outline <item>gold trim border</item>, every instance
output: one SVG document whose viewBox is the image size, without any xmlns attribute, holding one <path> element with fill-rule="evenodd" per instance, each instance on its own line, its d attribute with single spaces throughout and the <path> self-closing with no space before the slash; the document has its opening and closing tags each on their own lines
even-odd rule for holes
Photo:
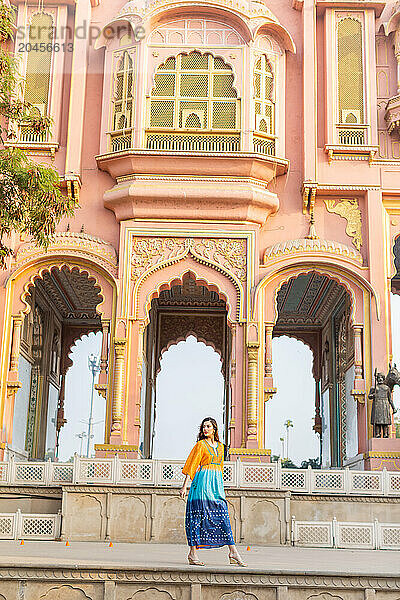
<svg viewBox="0 0 400 600">
<path fill-rule="evenodd" d="M 271 454 L 271 450 L 269 449 L 257 449 L 237 448 L 230 448 L 229 453 L 231 455 L 243 455 L 264 456 L 270 456 Z"/>
<path fill-rule="evenodd" d="M 400 452 L 392 451 L 369 451 L 364 453 L 363 457 L 364 459 L 371 458 L 400 458 Z"/>
<path fill-rule="evenodd" d="M 101 444 L 95 444 L 95 450 L 102 451 L 108 451 L 112 450 L 117 451 L 127 451 L 125 452 L 134 451 L 138 451 L 138 446 L 136 445 L 123 445 Z"/>
</svg>

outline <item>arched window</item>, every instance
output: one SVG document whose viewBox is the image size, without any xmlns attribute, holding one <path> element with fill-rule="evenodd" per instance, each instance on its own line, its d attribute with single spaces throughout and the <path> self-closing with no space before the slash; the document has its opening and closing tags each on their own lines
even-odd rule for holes
<svg viewBox="0 0 400 600">
<path fill-rule="evenodd" d="M 364 106 L 364 89 L 363 56 L 362 24 L 358 19 L 347 17 L 338 22 L 337 28 L 337 69 L 338 91 L 338 124 L 347 124 L 353 126 L 349 128 L 339 128 L 339 143 L 347 145 L 357 145 L 365 143 L 365 130 L 356 126 L 365 123 Z"/>
<path fill-rule="evenodd" d="M 29 37 L 26 68 L 24 92 L 24 101 L 32 105 L 30 116 L 42 115 L 47 117 L 50 113 L 50 95 L 52 64 L 52 50 L 54 30 L 53 29 L 53 20 L 52 16 L 46 13 L 41 12 L 33 15 L 30 23 L 29 32 Z M 21 128 L 20 137 L 21 141 L 45 141 L 45 135 L 35 132 L 27 126 Z"/>
<path fill-rule="evenodd" d="M 131 142 L 133 126 L 133 104 L 134 82 L 134 61 L 132 56 L 125 50 L 117 62 L 114 80 L 113 101 L 111 123 L 111 131 L 119 135 L 111 135 L 112 145 L 112 150 L 116 151 L 131 147 Z"/>
<path fill-rule="evenodd" d="M 220 57 L 215 57 L 208 53 L 194 51 L 187 54 L 181 54 L 175 57 L 169 57 L 157 70 L 154 76 L 154 85 L 149 100 L 149 117 L 147 139 L 147 147 L 155 149 L 234 150 L 239 149 L 240 133 L 240 102 L 237 91 L 234 86 L 234 75 L 231 67 Z M 181 134 L 152 133 L 156 130 L 164 130 L 168 129 Z M 231 132 L 237 132 L 234 136 Z"/>
<path fill-rule="evenodd" d="M 275 134 L 275 112 L 274 89 L 274 75 L 272 66 L 266 55 L 262 55 L 256 60 L 253 83 L 254 90 L 255 132 L 262 134 L 261 136 L 257 135 L 254 136 L 254 145 L 256 150 L 264 153 L 271 154 L 275 154 L 275 141 L 272 139 Z"/>
</svg>

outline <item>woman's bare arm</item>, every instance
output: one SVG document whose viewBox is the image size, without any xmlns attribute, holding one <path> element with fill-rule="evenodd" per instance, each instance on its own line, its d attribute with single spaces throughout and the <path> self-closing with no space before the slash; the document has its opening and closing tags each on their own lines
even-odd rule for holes
<svg viewBox="0 0 400 600">
<path fill-rule="evenodd" d="M 180 497 L 183 499 L 185 499 L 187 489 L 187 485 L 188 485 L 190 479 L 189 475 L 186 475 L 184 482 L 179 492 Z"/>
</svg>

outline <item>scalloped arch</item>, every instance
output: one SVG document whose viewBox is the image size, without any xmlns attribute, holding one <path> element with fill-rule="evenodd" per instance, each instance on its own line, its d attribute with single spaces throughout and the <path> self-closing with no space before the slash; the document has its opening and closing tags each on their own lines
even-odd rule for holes
<svg viewBox="0 0 400 600">
<path fill-rule="evenodd" d="M 160 282 L 157 287 L 150 292 L 147 297 L 144 306 L 145 317 L 144 322 L 146 326 L 149 322 L 149 313 L 151 306 L 151 301 L 154 299 L 159 297 L 161 291 L 171 289 L 173 285 L 182 285 L 184 276 L 187 275 L 193 275 L 197 284 L 203 285 L 210 291 L 215 291 L 226 304 L 227 308 L 227 318 L 228 322 L 232 322 L 230 318 L 232 312 L 232 308 L 226 295 L 215 282 L 210 282 L 200 275 L 191 269 L 187 268 L 179 274 L 174 274 L 169 280 Z"/>
<path fill-rule="evenodd" d="M 235 287 L 237 304 L 236 311 L 236 318 L 240 318 L 243 312 L 244 294 L 243 287 L 236 277 L 221 266 L 213 263 L 205 259 L 202 259 L 191 253 L 188 248 L 185 252 L 169 260 L 157 264 L 141 275 L 136 282 L 132 292 L 132 299 L 133 315 L 135 319 L 138 318 L 139 310 L 139 300 L 140 290 L 145 281 L 153 274 L 162 269 L 177 263 L 189 257 L 194 261 L 204 265 L 211 269 L 219 272 L 230 280 Z M 187 268 L 178 275 L 175 274 L 165 281 L 159 283 L 157 287 L 153 290 L 158 295 L 162 285 L 170 286 L 174 280 L 181 280 L 186 273 L 193 273 L 196 279 L 204 281 L 206 287 L 214 285 L 218 294 L 222 295 L 226 302 L 228 310 L 228 321 L 232 321 L 232 307 L 228 297 L 226 295 L 215 282 L 211 282 L 206 279 L 202 275 L 198 275 L 192 268 Z M 147 297 L 144 303 L 145 320 L 148 322 L 149 306 L 153 297 Z"/>
<path fill-rule="evenodd" d="M 182 342 L 185 342 L 191 336 L 195 338 L 198 343 L 202 343 L 207 347 L 211 347 L 215 353 L 219 356 L 221 362 L 222 364 L 223 360 L 221 353 L 215 346 L 211 341 L 206 340 L 200 336 L 194 331 L 190 331 L 184 336 L 180 336 L 174 340 L 170 340 L 167 345 L 162 348 L 159 353 L 159 360 L 161 360 L 162 356 L 173 346 L 177 345 Z M 156 370 L 156 375 L 161 371 L 162 365 Z"/>
<path fill-rule="evenodd" d="M 272 272 L 265 276 L 258 284 L 254 294 L 253 311 L 253 320 L 260 309 L 261 292 L 272 284 L 276 280 L 280 282 L 280 277 L 284 277 L 287 272 L 287 278 L 281 283 L 283 284 L 289 279 L 298 275 L 314 271 L 335 280 L 349 292 L 352 302 L 351 319 L 355 322 L 356 310 L 357 304 L 355 294 L 355 287 L 362 292 L 366 291 L 374 298 L 376 310 L 377 320 L 380 321 L 380 302 L 379 297 L 372 285 L 365 278 L 343 265 L 339 265 L 335 262 L 331 260 L 327 262 L 314 261 L 311 263 L 307 261 L 303 263 L 299 262 L 297 264 L 289 263 Z M 274 295 L 274 305 L 276 308 L 276 298 Z M 294 258 L 289 256 L 288 261 Z M 299 256 L 295 258 L 299 261 Z M 360 306 L 360 313 L 362 309 Z"/>
<path fill-rule="evenodd" d="M 100 310 L 105 300 L 105 295 L 102 287 L 96 276 L 91 273 L 90 270 L 79 265 L 72 265 L 68 263 L 64 263 L 62 264 L 43 266 L 37 273 L 33 274 L 23 287 L 23 291 L 21 296 L 21 300 L 26 307 L 23 313 L 26 314 L 30 313 L 31 307 L 27 301 L 27 297 L 30 293 L 30 288 L 35 286 L 35 280 L 40 279 L 43 281 L 43 274 L 46 272 L 51 272 L 51 270 L 56 269 L 60 271 L 64 268 L 66 268 L 71 272 L 76 269 L 81 274 L 87 274 L 89 280 L 94 280 L 93 289 L 99 288 L 98 289 L 97 293 L 102 300 L 96 306 L 96 311 L 101 318 L 104 311 Z"/>
<path fill-rule="evenodd" d="M 68 598 L 68 600 L 91 600 L 90 596 L 87 595 L 82 589 L 69 584 L 61 584 L 53 587 L 48 590 L 40 596 L 40 600 L 62 600 Z"/>
<path fill-rule="evenodd" d="M 68 349 L 66 352 L 66 357 L 70 362 L 69 366 L 68 364 L 68 370 L 72 365 L 72 360 L 70 359 L 70 355 L 76 346 L 78 342 L 83 340 L 83 338 L 88 336 L 92 333 L 97 333 L 101 331 L 101 327 L 97 330 L 85 331 L 77 332 L 76 337 L 74 335 Z"/>
<path fill-rule="evenodd" d="M 193 53 L 198 53 L 202 55 L 209 55 L 215 58 L 220 58 L 231 70 L 233 77 L 232 87 L 235 91 L 237 95 L 237 98 L 240 98 L 239 89 L 235 85 L 237 81 L 237 75 L 233 64 L 230 63 L 226 58 L 222 56 L 216 51 L 207 48 L 202 51 L 201 49 L 191 50 L 180 52 L 176 54 L 172 54 L 165 58 L 162 63 L 159 64 L 155 70 L 152 76 L 152 82 L 153 86 L 150 91 L 150 96 L 153 97 L 152 94 L 156 87 L 155 77 L 160 71 L 160 67 L 170 58 L 176 58 L 183 55 L 187 56 Z M 158 96 L 154 96 L 155 100 Z"/>
<path fill-rule="evenodd" d="M 294 331 L 293 333 L 289 331 L 289 332 L 285 331 L 279 332 L 278 330 L 273 337 L 273 339 L 280 337 L 285 337 L 285 336 L 295 340 L 303 344 L 311 351 L 313 360 L 313 374 L 316 366 L 315 362 L 317 358 L 317 353 L 311 345 L 311 343 L 302 338 L 300 338 Z"/>
</svg>

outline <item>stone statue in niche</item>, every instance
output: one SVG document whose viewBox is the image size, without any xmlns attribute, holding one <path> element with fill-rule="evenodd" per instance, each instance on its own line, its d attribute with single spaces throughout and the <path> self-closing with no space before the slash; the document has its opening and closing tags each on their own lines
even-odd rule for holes
<svg viewBox="0 0 400 600">
<path fill-rule="evenodd" d="M 378 373 L 375 369 L 375 385 L 370 390 L 368 397 L 373 400 L 371 414 L 371 423 L 373 426 L 373 437 L 378 438 L 388 438 L 389 434 L 389 426 L 392 422 L 392 416 L 397 410 L 393 403 L 392 396 L 392 392 L 394 385 L 400 385 L 400 374 L 394 364 L 394 368 L 389 364 L 389 371 L 386 378 L 383 373 Z"/>
</svg>

